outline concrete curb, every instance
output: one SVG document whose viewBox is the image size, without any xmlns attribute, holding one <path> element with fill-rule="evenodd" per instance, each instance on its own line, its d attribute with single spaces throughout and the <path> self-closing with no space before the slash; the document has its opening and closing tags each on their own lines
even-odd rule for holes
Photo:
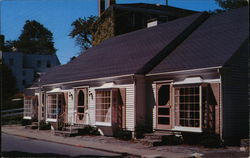
<svg viewBox="0 0 250 158">
<path fill-rule="evenodd" d="M 85 148 L 97 150 L 108 152 L 111 152 L 115 154 L 121 154 L 121 156 L 125 156 L 128 155 L 128 153 L 120 152 L 109 150 L 107 150 L 99 148 L 90 147 L 81 145 L 82 144 L 75 144 L 65 143 L 57 141 L 50 140 L 39 138 L 30 137 L 16 134 L 6 132 L 2 131 L 2 133 L 4 133 L 10 135 L 21 137 L 30 139 L 34 140 L 38 140 L 43 141 L 55 143 L 66 145 L 77 147 L 81 148 Z M 129 154 L 129 155 L 133 156 L 137 156 L 140 157 L 140 155 Z"/>
<path fill-rule="evenodd" d="M 107 152 L 111 152 L 115 154 L 120 154 L 121 156 L 125 156 L 129 155 L 137 157 L 151 158 L 155 157 L 170 158 L 174 157 L 181 158 L 193 158 L 194 156 L 193 155 L 174 153 L 169 153 L 152 150 L 140 149 L 136 149 L 127 147 L 111 145 L 108 146 L 104 144 L 94 142 L 90 142 L 82 140 L 78 140 L 77 144 L 75 139 L 74 138 L 70 139 L 70 138 L 57 137 L 58 140 L 48 138 L 52 136 L 48 135 L 49 136 L 45 138 L 42 138 L 42 135 L 38 136 L 35 136 L 40 133 L 30 133 L 22 131 L 19 132 L 14 130 L 7 127 L 2 127 L 2 132 L 8 134 L 32 139 L 45 141 L 67 145 L 84 148 L 93 149 Z"/>
</svg>

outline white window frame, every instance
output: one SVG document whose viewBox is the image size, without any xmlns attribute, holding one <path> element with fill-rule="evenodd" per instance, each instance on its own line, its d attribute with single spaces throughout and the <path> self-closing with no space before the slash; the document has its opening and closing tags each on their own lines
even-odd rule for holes
<svg viewBox="0 0 250 158">
<path fill-rule="evenodd" d="M 46 109 L 46 121 L 53 122 L 57 122 L 58 118 L 58 114 L 59 110 L 58 112 L 59 97 L 58 96 L 62 94 L 56 93 L 49 93 L 51 94 L 46 94 L 46 99 L 47 97 L 46 102 L 47 103 L 46 106 L 47 104 Z M 56 113 L 54 113 L 56 116 L 56 118 L 49 118 L 48 115 L 48 110 L 50 109 L 49 106 L 49 95 L 56 95 L 56 108 L 55 109 Z"/>
<path fill-rule="evenodd" d="M 192 132 L 196 132 L 201 133 L 202 131 L 202 84 L 200 84 L 199 87 L 199 127 L 192 127 L 180 126 L 176 125 L 176 120 L 175 122 L 176 116 L 175 118 L 176 114 L 175 116 L 176 111 L 175 102 L 175 91 L 176 87 L 173 87 L 173 102 L 174 110 L 173 117 L 174 115 L 173 125 L 173 129 L 171 130 L 181 131 Z M 181 88 L 185 87 L 185 85 L 180 85 L 179 88 Z M 191 84 L 189 85 L 187 86 L 195 86 Z"/>
<path fill-rule="evenodd" d="M 95 92 L 96 93 L 98 91 L 110 91 L 110 106 L 111 110 L 110 117 L 110 122 L 101 122 L 97 121 L 96 120 L 95 125 L 104 126 L 112 126 L 112 98 L 113 100 L 112 95 L 112 89 L 96 89 Z M 96 112 L 97 102 L 96 104 L 97 95 L 95 94 L 96 98 L 95 99 L 96 108 L 95 106 L 95 121 L 96 119 L 96 115 L 97 117 Z"/>
<path fill-rule="evenodd" d="M 31 99 L 24 99 L 24 110 L 23 114 L 24 112 L 23 116 L 25 116 L 22 118 L 27 119 L 31 119 L 32 118 L 33 104 L 33 100 Z M 28 109 L 29 109 L 29 112 L 25 111 Z M 28 100 L 29 104 L 29 105 L 27 103 Z M 28 105 L 29 107 L 27 107 Z"/>
</svg>

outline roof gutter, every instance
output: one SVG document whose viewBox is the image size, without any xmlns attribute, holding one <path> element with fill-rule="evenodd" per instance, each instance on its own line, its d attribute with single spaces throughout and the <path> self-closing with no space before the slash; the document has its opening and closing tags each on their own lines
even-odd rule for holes
<svg viewBox="0 0 250 158">
<path fill-rule="evenodd" d="M 221 66 L 215 66 L 217 67 L 213 67 L 201 68 L 197 69 L 185 70 L 176 71 L 166 72 L 159 73 L 147 74 L 144 76 L 149 76 L 164 75 L 176 73 L 190 72 L 204 70 L 219 69 L 223 67 Z"/>
<path fill-rule="evenodd" d="M 41 86 L 55 86 L 65 84 L 79 83 L 79 82 L 94 81 L 103 80 L 115 78 L 124 77 L 132 77 L 135 75 L 133 74 L 129 74 L 127 75 L 121 75 L 109 77 L 105 77 L 92 79 L 79 80 L 75 81 L 62 82 L 50 84 L 45 84 Z M 26 88 L 29 89 L 35 89 L 39 87 L 29 87 L 31 88 Z"/>
<path fill-rule="evenodd" d="M 136 74 L 146 74 L 148 73 L 156 66 L 162 61 L 173 51 L 186 39 L 188 38 L 190 34 L 194 31 L 208 18 L 210 14 L 206 12 L 203 12 L 200 16 L 193 21 L 188 27 L 173 40 L 165 47 L 154 57 L 141 68 Z"/>
</svg>

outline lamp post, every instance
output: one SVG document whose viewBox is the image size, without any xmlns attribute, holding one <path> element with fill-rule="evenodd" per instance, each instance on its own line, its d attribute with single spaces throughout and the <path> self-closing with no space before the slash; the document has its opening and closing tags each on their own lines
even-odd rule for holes
<svg viewBox="0 0 250 158">
<path fill-rule="evenodd" d="M 38 105 L 38 131 L 40 128 L 41 115 L 42 107 L 42 95 L 41 88 L 42 90 L 41 83 L 41 76 L 45 73 L 39 72 L 36 73 L 39 75 L 38 82 L 39 86 L 39 90 Z"/>
</svg>

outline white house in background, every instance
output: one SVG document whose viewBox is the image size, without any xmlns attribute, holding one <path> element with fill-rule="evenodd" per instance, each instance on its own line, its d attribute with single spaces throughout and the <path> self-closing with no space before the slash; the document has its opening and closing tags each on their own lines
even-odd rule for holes
<svg viewBox="0 0 250 158">
<path fill-rule="evenodd" d="M 3 63 L 7 65 L 12 71 L 13 75 L 16 79 L 16 85 L 19 91 L 22 91 L 27 87 L 33 84 L 34 82 L 35 76 L 37 72 L 44 72 L 50 68 L 56 66 L 60 65 L 60 63 L 56 55 L 45 55 L 31 54 L 27 54 L 19 52 L 2 52 L 1 54 L 3 61 Z"/>
</svg>

